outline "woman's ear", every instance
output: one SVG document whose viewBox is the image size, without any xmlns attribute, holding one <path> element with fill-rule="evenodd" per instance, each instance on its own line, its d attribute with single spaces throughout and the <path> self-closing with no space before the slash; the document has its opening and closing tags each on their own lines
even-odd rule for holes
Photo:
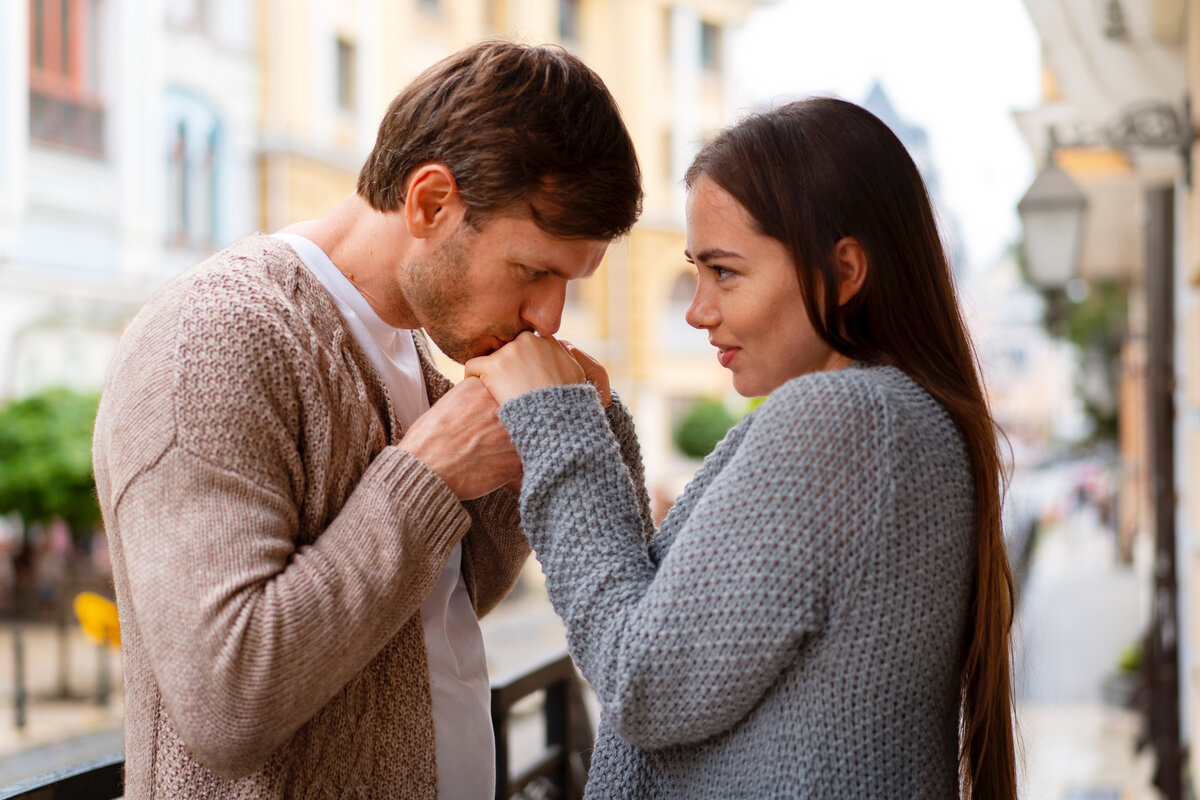
<svg viewBox="0 0 1200 800">
<path fill-rule="evenodd" d="M 446 165 L 434 161 L 417 167 L 410 177 L 402 211 L 410 234 L 415 238 L 433 238 L 439 231 L 452 230 L 457 227 L 463 212 L 462 203 L 454 176 Z"/>
<path fill-rule="evenodd" d="M 853 237 L 845 236 L 836 243 L 834 251 L 834 260 L 838 274 L 838 306 L 844 305 L 860 291 L 865 281 L 869 267 L 867 256 L 860 243 Z"/>
</svg>

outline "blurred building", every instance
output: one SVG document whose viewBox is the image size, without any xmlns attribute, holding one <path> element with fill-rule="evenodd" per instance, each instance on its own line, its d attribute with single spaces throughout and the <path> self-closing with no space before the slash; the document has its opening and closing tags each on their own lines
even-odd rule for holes
<svg viewBox="0 0 1200 800">
<path fill-rule="evenodd" d="M 237 2 L 145 2 L 130 0 L 64 0 L 60 2 L 12 2 L 0 4 L 0 270 L 0 398 L 26 394 L 51 385 L 98 389 L 121 327 L 155 287 L 196 259 L 252 228 L 256 188 L 252 170 L 257 145 L 258 79 L 252 11 Z"/>
<path fill-rule="evenodd" d="M 971 280 L 961 280 L 963 303 L 972 311 L 967 315 L 982 371 L 989 402 L 995 421 L 1008 439 L 1001 455 L 1012 458 L 1015 469 L 1033 468 L 1044 462 L 1060 443 L 1080 438 L 1084 429 L 1083 413 L 1071 382 L 1075 369 L 1073 347 L 1049 337 L 1042 324 L 1043 303 L 1035 291 L 1024 282 L 1013 254 L 1008 252 Z"/>
<path fill-rule="evenodd" d="M 1200 8 L 1189 0 L 1026 0 L 1026 7 L 1042 41 L 1044 72 L 1042 105 L 1017 117 L 1039 165 L 1062 168 L 1086 201 L 1081 243 L 1073 273 L 1077 280 L 1093 284 L 1108 280 L 1129 288 L 1129 325 L 1112 388 L 1118 400 L 1123 483 L 1120 500 L 1123 538 L 1146 537 L 1152 546 L 1153 597 L 1146 639 L 1148 688 L 1147 739 L 1158 760 L 1158 785 L 1167 799 L 1194 794 L 1200 748 L 1188 747 L 1200 725 L 1200 293 L 1200 198 L 1195 193 L 1191 161 L 1195 150 L 1193 113 L 1200 84 Z"/>
<path fill-rule="evenodd" d="M 633 234 L 614 244 L 597 276 L 571 288 L 561 334 L 600 357 L 642 426 L 649 475 L 678 472 L 668 437 L 672 421 L 696 397 L 727 392 L 729 384 L 702 332 L 689 329 L 682 319 L 694 287 L 694 271 L 684 260 L 682 172 L 701 143 L 732 117 L 726 46 L 730 33 L 761 0 L 316 0 L 308 2 L 219 0 L 16 0 L 0 5 L 0 335 L 0 400 L 54 385 L 98 389 L 121 328 L 158 285 L 213 251 L 254 230 L 268 231 L 322 214 L 351 192 L 388 101 L 426 66 L 474 40 L 497 35 L 529 43 L 558 42 L 575 52 L 600 73 L 619 102 L 641 159 L 646 191 L 645 213 Z M 462 374 L 446 360 L 448 374 Z"/>
</svg>

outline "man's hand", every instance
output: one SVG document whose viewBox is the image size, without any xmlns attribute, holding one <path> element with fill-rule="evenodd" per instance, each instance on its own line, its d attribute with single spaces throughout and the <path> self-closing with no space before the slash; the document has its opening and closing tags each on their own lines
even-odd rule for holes
<svg viewBox="0 0 1200 800">
<path fill-rule="evenodd" d="M 520 484 L 521 463 L 504 426 L 498 419 L 498 403 L 480 380 L 469 377 L 449 391 L 411 425 L 398 446 L 411 453 L 442 478 L 460 500 L 470 500 L 482 496 L 506 484 Z"/>
<path fill-rule="evenodd" d="M 589 355 L 576 347 L 568 341 L 560 339 L 560 343 L 584 370 L 585 380 L 597 389 L 603 406 L 607 408 L 611 403 L 612 398 L 609 378 L 606 370 L 601 364 Z"/>
</svg>

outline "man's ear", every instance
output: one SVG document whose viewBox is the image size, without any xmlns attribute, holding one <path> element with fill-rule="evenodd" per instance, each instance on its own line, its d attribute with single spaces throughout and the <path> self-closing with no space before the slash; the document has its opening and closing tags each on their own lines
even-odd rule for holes
<svg viewBox="0 0 1200 800">
<path fill-rule="evenodd" d="M 865 281 L 869 267 L 866 253 L 856 238 L 847 236 L 836 242 L 834 250 L 834 261 L 838 274 L 838 306 L 844 305 L 860 291 Z"/>
<path fill-rule="evenodd" d="M 410 234 L 415 238 L 431 238 L 440 232 L 456 228 L 464 211 L 455 179 L 449 168 L 441 163 L 431 162 L 417 167 L 411 174 L 402 211 Z"/>
</svg>

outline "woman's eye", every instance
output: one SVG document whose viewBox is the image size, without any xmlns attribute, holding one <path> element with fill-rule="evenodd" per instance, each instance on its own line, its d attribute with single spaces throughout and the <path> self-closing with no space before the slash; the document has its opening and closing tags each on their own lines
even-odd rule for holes
<svg viewBox="0 0 1200 800">
<path fill-rule="evenodd" d="M 714 265 L 710 265 L 710 267 L 718 281 L 732 274 L 732 272 L 726 268 Z"/>
</svg>

